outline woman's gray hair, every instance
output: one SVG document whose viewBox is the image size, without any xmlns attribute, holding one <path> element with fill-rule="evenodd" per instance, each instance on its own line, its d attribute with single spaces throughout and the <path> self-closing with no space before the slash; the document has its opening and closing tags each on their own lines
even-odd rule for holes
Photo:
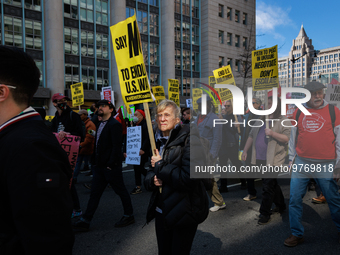
<svg viewBox="0 0 340 255">
<path fill-rule="evenodd" d="M 158 113 L 165 110 L 167 107 L 171 106 L 173 110 L 176 119 L 177 118 L 181 118 L 181 111 L 180 109 L 175 102 L 172 101 L 167 99 L 164 99 L 158 104 L 156 109 L 156 113 Z M 157 119 L 157 114 L 156 117 Z"/>
</svg>

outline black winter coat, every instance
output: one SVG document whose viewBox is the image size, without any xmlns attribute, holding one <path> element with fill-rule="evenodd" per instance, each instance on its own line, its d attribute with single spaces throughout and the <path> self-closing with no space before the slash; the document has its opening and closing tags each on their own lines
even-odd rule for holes
<svg viewBox="0 0 340 255">
<path fill-rule="evenodd" d="M 3 129 L 0 133 L 0 153 L 1 157 L 0 178 L 0 255 L 29 254 L 42 255 L 46 254 L 65 255 L 72 254 L 72 248 L 74 240 L 70 217 L 73 207 L 69 185 L 72 173 L 67 155 L 58 142 L 56 138 L 46 126 L 39 116 L 34 116 L 17 122 Z"/>
<path fill-rule="evenodd" d="M 51 127 L 51 131 L 57 133 L 58 133 L 59 129 L 58 131 L 59 125 L 65 126 L 63 131 L 70 133 L 72 135 L 79 136 L 83 139 L 83 128 L 82 129 L 83 123 L 78 113 L 72 111 L 70 107 L 67 106 L 66 110 L 63 111 L 61 115 L 59 115 L 58 111 L 56 111 L 55 116 L 52 121 Z M 71 117 L 72 114 L 72 119 Z"/>
<path fill-rule="evenodd" d="M 179 125 L 170 132 L 169 138 L 162 152 L 162 160 L 158 161 L 155 166 L 148 171 L 144 184 L 147 190 L 153 190 L 147 213 L 147 224 L 155 217 L 155 209 L 157 205 L 162 211 L 165 221 L 166 228 L 182 228 L 186 226 L 199 224 L 205 219 L 208 213 L 208 198 L 202 183 L 199 179 L 190 179 L 190 125 L 179 126 Z M 162 182 L 162 193 L 159 192 L 159 187 L 154 186 L 154 178 L 155 174 Z"/>
<path fill-rule="evenodd" d="M 122 151 L 122 125 L 114 118 L 110 117 L 102 131 L 98 141 L 98 143 L 96 143 L 98 132 L 96 134 L 95 139 L 94 152 L 92 158 L 92 164 L 101 167 L 105 167 L 103 168 L 109 167 L 112 169 L 119 167 L 121 168 L 121 164 L 123 156 Z M 97 132 L 99 127 L 101 122 L 99 122 L 97 126 Z"/>
</svg>

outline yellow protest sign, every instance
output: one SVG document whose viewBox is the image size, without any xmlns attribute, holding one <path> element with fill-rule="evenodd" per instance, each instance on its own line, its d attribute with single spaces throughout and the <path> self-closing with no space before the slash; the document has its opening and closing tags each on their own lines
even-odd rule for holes
<svg viewBox="0 0 340 255">
<path fill-rule="evenodd" d="M 145 66 L 143 56 L 139 32 L 135 15 L 110 27 L 112 38 L 113 46 L 119 77 L 121 92 L 124 103 L 127 105 L 142 103 L 147 102 L 153 102 L 151 92 Z"/>
<path fill-rule="evenodd" d="M 278 77 L 278 63 L 277 48 L 277 44 L 275 47 L 269 48 L 253 51 L 252 52 L 252 75 L 253 79 L 252 84 L 254 91 L 267 90 L 271 89 L 279 86 Z"/>
<path fill-rule="evenodd" d="M 152 86 L 152 90 L 154 97 L 155 95 L 156 100 L 155 102 L 157 106 L 159 103 L 159 102 L 167 98 L 165 98 L 164 88 L 161 86 L 154 86 L 153 88 Z"/>
<path fill-rule="evenodd" d="M 46 115 L 45 117 L 45 121 L 46 120 L 50 122 L 53 120 L 54 116 L 50 115 Z"/>
<path fill-rule="evenodd" d="M 202 97 L 202 90 L 197 88 L 195 89 L 193 89 L 192 92 L 192 102 L 193 108 L 196 112 L 198 109 L 198 107 L 197 100 Z"/>
<path fill-rule="evenodd" d="M 169 100 L 173 101 L 179 106 L 180 106 L 179 91 L 179 81 L 176 79 L 168 79 L 168 96 Z"/>
<path fill-rule="evenodd" d="M 83 105 L 84 103 L 84 94 L 83 83 L 81 82 L 79 83 L 73 84 L 69 87 L 71 88 L 72 102 L 73 107 Z"/>
<path fill-rule="evenodd" d="M 220 102 L 219 101 L 217 97 L 217 96 L 214 95 L 215 99 L 216 99 L 214 103 L 215 111 L 215 113 L 218 113 L 219 111 Z M 209 76 L 209 86 L 213 87 L 214 89 L 216 82 L 215 77 L 213 76 Z M 217 92 L 218 93 L 220 94 L 220 90 L 222 89 L 215 89 Z"/>
<path fill-rule="evenodd" d="M 213 87 L 214 89 L 215 87 L 216 81 L 214 76 L 209 76 L 209 86 Z"/>
<path fill-rule="evenodd" d="M 222 67 L 213 71 L 216 82 L 216 84 L 229 84 L 236 85 L 235 82 L 230 65 L 227 66 L 223 67 Z M 232 94 L 230 90 L 226 89 L 219 89 L 218 92 L 222 102 L 232 99 Z"/>
</svg>

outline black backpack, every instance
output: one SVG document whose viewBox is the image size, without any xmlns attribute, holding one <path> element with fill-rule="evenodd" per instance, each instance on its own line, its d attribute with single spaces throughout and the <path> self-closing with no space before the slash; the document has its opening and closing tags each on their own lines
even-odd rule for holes
<svg viewBox="0 0 340 255">
<path fill-rule="evenodd" d="M 334 130 L 336 118 L 334 105 L 330 104 L 329 105 L 329 113 L 331 118 L 333 134 L 334 134 L 334 138 L 333 143 L 335 142 L 335 138 L 336 136 L 334 132 Z M 295 119 L 298 123 L 299 118 L 301 114 L 301 110 L 298 108 Z M 298 129 L 297 127 L 296 135 L 295 144 L 297 144 L 298 133 Z"/>
</svg>

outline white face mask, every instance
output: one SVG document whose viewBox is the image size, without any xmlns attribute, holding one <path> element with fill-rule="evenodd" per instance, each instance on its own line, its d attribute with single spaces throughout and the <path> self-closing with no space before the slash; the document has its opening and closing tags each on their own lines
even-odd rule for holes
<svg viewBox="0 0 340 255">
<path fill-rule="evenodd" d="M 135 116 L 133 116 L 132 119 L 134 123 L 136 123 L 140 120 Z"/>
</svg>

